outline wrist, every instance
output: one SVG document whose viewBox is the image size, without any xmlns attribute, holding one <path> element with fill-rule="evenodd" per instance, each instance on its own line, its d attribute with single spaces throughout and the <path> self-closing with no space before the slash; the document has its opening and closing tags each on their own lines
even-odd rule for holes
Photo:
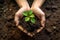
<svg viewBox="0 0 60 40">
<path fill-rule="evenodd" d="M 32 6 L 31 9 L 32 10 L 34 10 L 40 7 L 35 6 Z"/>
<path fill-rule="evenodd" d="M 45 1 L 46 0 L 34 0 L 33 4 L 31 5 L 34 7 L 41 7 L 42 5 Z"/>
</svg>

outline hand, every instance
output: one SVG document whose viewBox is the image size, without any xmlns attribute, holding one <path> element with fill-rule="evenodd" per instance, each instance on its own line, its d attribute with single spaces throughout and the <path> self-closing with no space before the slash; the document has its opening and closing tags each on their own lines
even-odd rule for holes
<svg viewBox="0 0 60 40">
<path fill-rule="evenodd" d="M 41 25 L 44 26 L 45 24 L 45 13 L 38 7 L 35 7 L 31 8 L 31 9 L 38 18 L 41 19 Z"/>
<path fill-rule="evenodd" d="M 32 5 L 31 10 L 33 10 L 34 14 L 38 17 L 41 23 L 42 27 L 36 31 L 39 32 L 45 27 L 45 14 L 40 8 L 45 1 L 46 0 L 34 0 L 33 4 Z"/>
<path fill-rule="evenodd" d="M 35 6 L 36 7 L 32 7 L 31 9 L 34 13 L 39 19 L 41 22 L 41 24 L 42 26 L 40 30 L 39 28 L 37 32 L 40 32 L 45 26 L 45 14 L 40 8 Z"/>
<path fill-rule="evenodd" d="M 15 14 L 15 19 L 16 25 L 17 27 L 19 23 L 19 19 L 20 19 L 24 16 L 21 14 L 25 11 L 30 10 L 30 8 L 28 7 L 23 7 L 19 9 Z"/>
<path fill-rule="evenodd" d="M 16 1 L 19 6 L 20 7 L 21 7 L 15 14 L 15 19 L 14 19 L 16 23 L 16 25 L 17 27 L 19 23 L 19 19 L 20 19 L 24 16 L 21 14 L 25 11 L 30 10 L 29 4 L 28 4 L 27 0 L 16 0 Z"/>
</svg>

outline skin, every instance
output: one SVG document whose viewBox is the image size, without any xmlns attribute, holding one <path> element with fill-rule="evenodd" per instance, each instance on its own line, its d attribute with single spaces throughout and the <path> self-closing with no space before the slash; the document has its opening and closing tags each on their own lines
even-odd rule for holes
<svg viewBox="0 0 60 40">
<path fill-rule="evenodd" d="M 29 10 L 30 10 L 30 8 L 28 2 L 25 0 L 16 0 L 16 1 L 19 6 L 20 7 L 21 7 L 15 14 L 15 18 L 16 26 L 18 26 L 19 22 L 19 17 L 21 19 L 23 17 L 22 12 Z"/>
<path fill-rule="evenodd" d="M 16 0 L 16 1 L 19 6 L 20 7 L 22 7 L 16 12 L 15 17 L 16 26 L 18 26 L 19 22 L 19 17 L 21 19 L 23 17 L 22 12 L 29 10 L 32 10 L 37 17 L 41 20 L 41 25 L 42 25 L 41 29 L 38 29 L 37 32 L 40 32 L 45 26 L 45 14 L 40 8 L 44 2 L 46 0 L 34 0 L 33 4 L 32 5 L 30 9 L 28 2 L 26 1 L 28 0 Z"/>
<path fill-rule="evenodd" d="M 33 11 L 37 17 L 41 20 L 41 25 L 42 25 L 41 29 L 38 29 L 37 32 L 40 32 L 45 26 L 45 14 L 40 8 L 44 2 L 46 0 L 34 0 L 33 4 L 32 5 L 31 10 L 33 10 Z"/>
</svg>

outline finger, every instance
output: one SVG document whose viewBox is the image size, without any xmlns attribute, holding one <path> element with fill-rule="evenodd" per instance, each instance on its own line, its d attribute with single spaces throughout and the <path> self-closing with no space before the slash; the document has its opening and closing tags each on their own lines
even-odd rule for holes
<svg viewBox="0 0 60 40">
<path fill-rule="evenodd" d="M 19 17 L 21 20 L 22 16 L 22 14 L 19 9 L 15 15 L 15 17 L 16 27 L 19 23 Z"/>
<path fill-rule="evenodd" d="M 45 15 L 42 15 L 41 18 L 41 24 L 44 28 L 45 24 Z"/>
<path fill-rule="evenodd" d="M 15 15 L 15 21 L 17 27 L 19 23 L 19 16 L 17 15 Z"/>
</svg>

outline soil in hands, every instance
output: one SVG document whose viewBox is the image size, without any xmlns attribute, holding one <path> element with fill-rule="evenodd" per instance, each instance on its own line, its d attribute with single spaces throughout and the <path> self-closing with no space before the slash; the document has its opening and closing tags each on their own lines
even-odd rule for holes
<svg viewBox="0 0 60 40">
<path fill-rule="evenodd" d="M 24 17 L 21 19 L 20 20 L 19 26 L 20 25 L 29 32 L 36 32 L 36 30 L 40 28 L 41 27 L 42 27 L 39 19 L 35 16 L 36 22 L 34 24 L 30 22 L 25 22 Z"/>
</svg>

